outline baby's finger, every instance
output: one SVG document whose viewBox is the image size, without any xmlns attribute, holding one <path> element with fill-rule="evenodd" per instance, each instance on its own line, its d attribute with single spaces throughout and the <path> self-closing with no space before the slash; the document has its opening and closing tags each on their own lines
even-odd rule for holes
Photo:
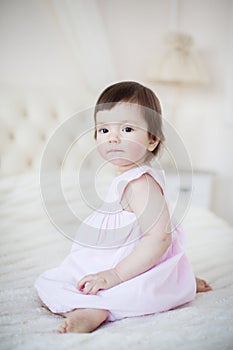
<svg viewBox="0 0 233 350">
<path fill-rule="evenodd" d="M 104 289 L 103 283 L 101 282 L 97 282 L 93 287 L 90 292 L 95 295 L 98 291 Z"/>
<path fill-rule="evenodd" d="M 91 292 L 93 288 L 94 284 L 95 286 L 95 281 L 91 281 L 93 282 L 86 282 L 86 283 L 83 290 L 83 294 L 87 294 Z"/>
<path fill-rule="evenodd" d="M 77 289 L 79 290 L 83 289 L 83 288 L 85 285 L 85 280 L 83 279 L 79 281 L 77 285 Z"/>
<path fill-rule="evenodd" d="M 93 276 L 92 275 L 88 275 L 86 276 L 85 276 L 78 282 L 77 289 L 80 290 L 84 288 L 86 283 L 91 281 L 93 278 Z"/>
</svg>

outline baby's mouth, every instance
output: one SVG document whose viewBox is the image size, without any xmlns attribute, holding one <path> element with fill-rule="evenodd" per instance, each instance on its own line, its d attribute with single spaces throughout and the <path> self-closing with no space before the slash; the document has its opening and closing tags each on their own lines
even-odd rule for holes
<svg viewBox="0 0 233 350">
<path fill-rule="evenodd" d="M 123 150 L 115 149 L 111 149 L 107 151 L 108 155 L 110 153 L 125 152 Z"/>
</svg>

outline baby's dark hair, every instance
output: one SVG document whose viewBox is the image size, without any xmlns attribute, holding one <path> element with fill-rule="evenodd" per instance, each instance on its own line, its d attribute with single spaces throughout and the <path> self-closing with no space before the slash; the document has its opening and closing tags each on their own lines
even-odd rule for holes
<svg viewBox="0 0 233 350">
<path fill-rule="evenodd" d="M 118 103 L 122 102 L 126 102 L 130 103 L 137 104 L 142 107 L 142 114 L 148 126 L 148 136 L 155 140 L 160 140 L 157 146 L 152 152 L 155 157 L 160 150 L 162 143 L 165 138 L 162 129 L 162 125 L 161 106 L 159 100 L 155 94 L 152 90 L 136 82 L 130 81 L 122 81 L 114 84 L 108 87 L 102 92 L 97 101 L 95 107 L 94 114 L 95 124 L 96 122 L 96 115 L 98 111 L 106 110 L 110 110 Z M 95 132 L 95 139 L 96 137 L 96 130 Z"/>
</svg>

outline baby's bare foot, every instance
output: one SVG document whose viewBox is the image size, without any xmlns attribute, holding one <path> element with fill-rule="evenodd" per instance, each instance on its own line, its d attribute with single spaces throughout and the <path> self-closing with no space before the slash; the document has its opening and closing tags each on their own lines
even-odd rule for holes
<svg viewBox="0 0 233 350">
<path fill-rule="evenodd" d="M 66 320 L 64 320 L 60 326 L 60 327 L 58 331 L 58 333 L 66 333 L 66 328 L 67 330 L 68 325 Z"/>
<path fill-rule="evenodd" d="M 197 293 L 202 292 L 207 292 L 212 290 L 212 287 L 204 280 L 197 277 L 196 278 L 196 291 Z"/>
<path fill-rule="evenodd" d="M 63 314 L 66 318 L 61 325 L 58 331 L 60 333 L 89 333 L 91 332 L 100 326 L 106 319 L 108 315 L 108 311 L 106 310 L 92 309 L 76 309 L 76 310 Z"/>
</svg>

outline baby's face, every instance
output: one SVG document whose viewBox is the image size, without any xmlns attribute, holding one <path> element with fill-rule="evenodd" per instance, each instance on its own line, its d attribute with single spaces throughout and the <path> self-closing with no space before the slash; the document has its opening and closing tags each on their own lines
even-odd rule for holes
<svg viewBox="0 0 233 350">
<path fill-rule="evenodd" d="M 142 115 L 139 106 L 135 104 L 125 103 L 123 102 L 118 104 L 110 110 L 98 111 L 96 117 L 96 136 L 98 150 L 101 156 L 106 160 L 117 166 L 121 167 L 140 164 L 146 160 L 148 153 L 152 151 L 155 148 L 154 141 L 149 139 L 148 134 L 148 129 L 147 124 Z"/>
</svg>

